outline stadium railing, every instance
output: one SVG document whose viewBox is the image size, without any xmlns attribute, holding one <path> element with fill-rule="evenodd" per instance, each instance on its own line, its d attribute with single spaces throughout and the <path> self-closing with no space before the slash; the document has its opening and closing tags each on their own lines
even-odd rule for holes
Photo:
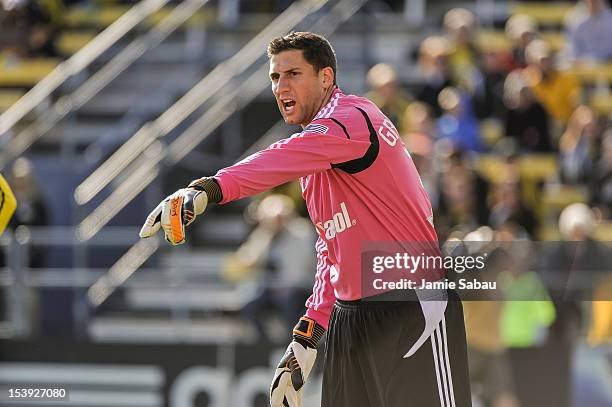
<svg viewBox="0 0 612 407">
<path fill-rule="evenodd" d="M 147 17 L 162 7 L 169 0 L 145 0 L 135 5 L 83 48 L 69 59 L 61 64 L 9 109 L 0 116 L 0 135 L 3 135 L 57 89 L 72 76 L 78 74 L 87 67 L 100 55 L 112 46 Z"/>
<path fill-rule="evenodd" d="M 277 17 L 265 28 L 238 51 L 234 56 L 220 64 L 171 107 L 155 120 L 144 125 L 107 160 L 77 187 L 74 197 L 77 204 L 82 205 L 86 204 L 91 200 L 129 166 L 157 140 L 162 139 L 214 96 L 221 93 L 225 90 L 236 86 L 232 80 L 245 72 L 259 59 L 263 56 L 262 52 L 270 38 L 286 33 L 326 4 L 329 0 L 305 0 L 295 3 Z"/>
<path fill-rule="evenodd" d="M 143 55 L 147 51 L 160 43 L 198 11 L 209 0 L 189 0 L 179 4 L 144 35 L 134 40 L 100 69 L 80 85 L 71 93 L 62 97 L 48 109 L 40 113 L 40 120 L 36 121 L 28 126 L 9 141 L 0 155 L 0 169 L 19 156 L 68 114 L 77 110 L 90 100 Z M 169 0 L 155 0 L 155 3 L 141 2 L 149 5 L 145 8 L 141 7 L 133 12 L 135 6 L 123 16 L 71 58 L 57 68 L 0 117 L 0 134 L 5 133 L 36 106 L 64 83 L 81 72 L 131 30 L 154 12 L 160 9 Z M 117 32 L 122 35 L 105 34 L 110 30 L 111 33 Z"/>
<path fill-rule="evenodd" d="M 69 336 L 79 332 L 95 341 L 97 337 L 110 339 L 125 335 L 111 328 L 99 333 L 95 328 L 114 326 L 118 320 L 130 320 L 136 325 L 146 323 L 148 315 L 167 314 L 163 320 L 175 323 L 195 322 L 191 311 L 206 312 L 208 317 L 238 313 L 254 295 L 256 288 L 248 282 L 240 283 L 219 278 L 218 271 L 224 257 L 206 254 L 195 264 L 175 262 L 171 267 L 149 265 L 144 263 L 160 248 L 158 239 L 138 240 L 137 227 L 108 227 L 86 242 L 79 241 L 72 227 L 32 227 L 20 226 L 14 231 L 8 230 L 0 238 L 0 255 L 4 254 L 4 266 L 0 265 L 0 299 L 5 303 L 0 305 L 5 311 L 0 318 L 0 338 L 28 338 L 43 332 L 40 326 L 43 313 L 47 315 L 54 313 L 53 320 L 71 320 L 72 327 L 64 335 Z M 130 248 L 110 268 L 92 267 L 88 263 L 88 251 L 106 252 L 123 250 L 126 246 Z M 95 309 L 109 298 L 120 285 L 123 293 L 117 300 L 126 304 L 121 306 L 119 314 L 103 314 L 101 318 L 91 318 L 90 310 Z M 34 268 L 29 261 L 44 249 L 47 265 L 42 268 Z M 70 253 L 72 266 L 59 264 L 58 256 L 64 256 L 67 249 Z M 267 283 L 270 287 L 286 287 L 286 283 L 272 280 Z M 70 304 L 50 309 L 51 302 L 63 303 L 70 297 Z M 228 318 L 226 328 L 240 326 L 239 322 Z M 223 336 L 210 333 L 207 340 L 221 340 Z"/>
</svg>

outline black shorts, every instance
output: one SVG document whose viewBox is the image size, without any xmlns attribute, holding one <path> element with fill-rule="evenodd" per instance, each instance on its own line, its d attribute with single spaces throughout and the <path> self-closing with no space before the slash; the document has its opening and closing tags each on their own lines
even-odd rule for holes
<svg viewBox="0 0 612 407">
<path fill-rule="evenodd" d="M 471 403 L 464 321 L 462 305 L 456 293 L 449 291 L 445 309 L 442 304 L 437 319 L 430 317 L 430 324 L 426 325 L 425 310 L 428 302 L 410 301 L 337 301 L 332 313 L 327 335 L 322 392 L 322 407 L 469 407 Z M 410 350 L 412 355 L 404 357 Z"/>
</svg>

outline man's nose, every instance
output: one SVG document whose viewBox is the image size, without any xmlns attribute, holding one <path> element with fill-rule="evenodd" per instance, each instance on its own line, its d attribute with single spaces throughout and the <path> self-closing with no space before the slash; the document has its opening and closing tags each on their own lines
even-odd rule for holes
<svg viewBox="0 0 612 407">
<path fill-rule="evenodd" d="M 283 91 L 287 91 L 288 89 L 288 83 L 287 79 L 281 76 L 278 80 L 276 88 L 277 94 L 280 96 Z"/>
</svg>

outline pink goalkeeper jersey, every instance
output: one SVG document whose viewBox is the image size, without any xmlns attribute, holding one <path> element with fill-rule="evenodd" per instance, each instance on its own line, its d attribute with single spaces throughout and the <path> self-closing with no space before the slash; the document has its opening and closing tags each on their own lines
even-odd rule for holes
<svg viewBox="0 0 612 407">
<path fill-rule="evenodd" d="M 312 221 L 319 235 L 316 245 L 317 255 L 317 270 L 313 293 L 306 303 L 308 315 L 326 328 L 335 299 L 352 300 L 362 298 L 361 252 L 363 242 L 373 241 L 380 242 L 389 241 L 438 242 L 432 222 L 432 208 L 415 167 L 395 128 L 389 119 L 368 99 L 352 95 L 346 95 L 336 89 L 327 105 L 322 108 L 308 126 L 300 133 L 279 141 L 235 164 L 219 171 L 215 176 L 222 189 L 224 203 L 256 194 L 294 179 L 300 178 L 303 194 Z"/>
</svg>

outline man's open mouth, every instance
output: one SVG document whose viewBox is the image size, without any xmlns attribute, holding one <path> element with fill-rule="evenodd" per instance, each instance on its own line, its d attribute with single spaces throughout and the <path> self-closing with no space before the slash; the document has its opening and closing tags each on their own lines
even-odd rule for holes
<svg viewBox="0 0 612 407">
<path fill-rule="evenodd" d="M 289 113 L 292 112 L 296 103 L 294 100 L 290 99 L 285 99 L 281 100 L 283 107 L 283 109 L 285 113 Z"/>
</svg>

